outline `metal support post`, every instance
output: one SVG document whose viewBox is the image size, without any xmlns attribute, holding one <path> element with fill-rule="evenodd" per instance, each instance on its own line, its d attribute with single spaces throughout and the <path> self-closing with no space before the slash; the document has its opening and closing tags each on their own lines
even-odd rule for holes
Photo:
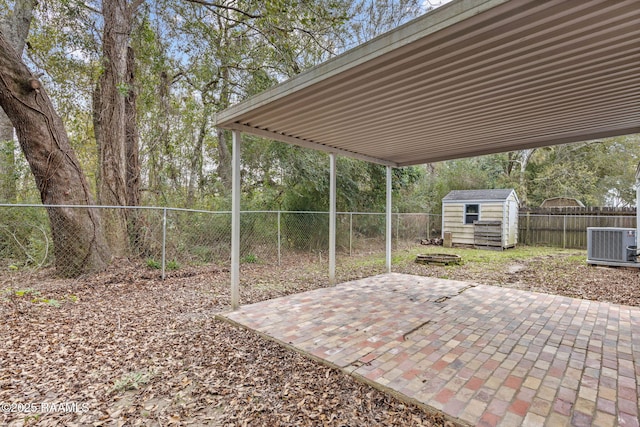
<svg viewBox="0 0 640 427">
<path fill-rule="evenodd" d="M 636 176 L 635 174 L 636 182 L 636 254 L 640 246 L 640 163 L 636 170 Z"/>
<path fill-rule="evenodd" d="M 386 252 L 386 268 L 388 273 L 392 272 L 391 271 L 391 264 L 392 230 L 392 169 L 389 165 L 386 168 Z"/>
<path fill-rule="evenodd" d="M 349 214 L 349 255 L 352 256 L 352 252 L 353 234 L 353 214 L 351 211 Z"/>
<path fill-rule="evenodd" d="M 278 260 L 278 264 L 280 267 L 281 263 L 281 213 L 282 212 L 278 211 L 277 216 L 277 230 Z"/>
<path fill-rule="evenodd" d="M 239 306 L 240 258 L 240 184 L 241 186 L 240 173 L 241 143 L 241 132 L 233 129 L 232 136 L 232 207 L 231 254 L 231 304 L 232 310 L 236 310 Z"/>
<path fill-rule="evenodd" d="M 330 199 L 329 228 L 329 281 L 332 285 L 336 283 L 335 275 L 336 267 L 336 153 L 329 153 L 330 163 Z"/>
<path fill-rule="evenodd" d="M 162 280 L 165 280 L 166 264 L 166 233 L 167 215 L 167 211 L 166 206 L 163 210 L 162 231 Z"/>
</svg>

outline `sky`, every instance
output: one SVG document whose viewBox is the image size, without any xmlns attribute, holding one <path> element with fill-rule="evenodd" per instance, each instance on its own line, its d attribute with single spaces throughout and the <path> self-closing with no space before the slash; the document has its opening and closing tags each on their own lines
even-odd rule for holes
<svg viewBox="0 0 640 427">
<path fill-rule="evenodd" d="M 436 8 L 441 6 L 453 0 L 426 0 L 422 3 L 425 9 Z"/>
</svg>

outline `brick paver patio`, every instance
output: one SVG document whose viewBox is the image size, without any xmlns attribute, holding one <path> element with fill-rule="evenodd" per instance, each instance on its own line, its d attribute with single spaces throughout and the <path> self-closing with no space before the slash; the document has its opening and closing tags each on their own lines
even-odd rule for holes
<svg viewBox="0 0 640 427">
<path fill-rule="evenodd" d="M 640 309 L 612 304 L 455 281 L 398 274 L 387 274 L 245 306 L 224 315 L 228 320 L 255 330 L 335 366 L 380 388 L 399 392 L 408 399 L 441 411 L 468 424 L 484 426 L 615 426 L 638 426 L 640 383 Z"/>
</svg>

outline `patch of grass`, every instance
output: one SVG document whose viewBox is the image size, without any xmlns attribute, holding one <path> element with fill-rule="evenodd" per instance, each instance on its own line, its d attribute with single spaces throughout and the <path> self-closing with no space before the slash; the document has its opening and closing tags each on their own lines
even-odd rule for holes
<svg viewBox="0 0 640 427">
<path fill-rule="evenodd" d="M 569 255 L 565 260 L 567 263 L 572 264 L 586 264 L 586 260 L 587 256 L 585 251 L 583 251 L 583 253 Z"/>
<path fill-rule="evenodd" d="M 384 253 L 377 253 L 369 255 L 355 255 L 350 257 L 339 254 L 336 256 L 338 257 L 340 266 L 347 269 L 352 268 L 363 268 L 384 266 L 385 262 L 385 257 Z M 395 262 L 401 259 L 394 253 L 392 256 L 392 262 L 396 263 Z"/>
<path fill-rule="evenodd" d="M 460 255 L 463 259 L 465 263 L 498 264 L 502 264 L 525 260 L 540 257 L 556 256 L 559 254 L 564 254 L 571 255 L 575 254 L 575 250 L 566 250 L 557 248 L 545 247 L 519 246 L 515 248 L 498 251 L 468 248 L 448 248 L 433 246 L 423 246 L 423 247 L 412 249 L 405 255 L 406 261 L 413 261 L 418 254 L 430 254 L 439 253 Z"/>
<path fill-rule="evenodd" d="M 31 288 L 25 288 L 27 289 L 12 290 L 8 290 L 8 292 L 13 293 L 16 297 L 20 297 L 31 296 L 37 297 L 41 295 L 41 293 Z"/>
<path fill-rule="evenodd" d="M 41 414 L 33 414 L 35 415 L 30 415 L 26 417 L 25 416 L 24 425 L 31 425 L 28 423 L 32 420 L 36 422 L 37 423 L 41 417 Z"/>
<path fill-rule="evenodd" d="M 42 303 L 47 304 L 53 307 L 59 308 L 61 305 L 60 301 L 59 301 L 55 299 L 50 299 L 38 297 L 31 300 L 32 303 Z"/>
<path fill-rule="evenodd" d="M 251 253 L 246 255 L 242 258 L 242 262 L 244 263 L 248 263 L 253 264 L 259 263 L 259 258 L 254 254 Z"/>
<path fill-rule="evenodd" d="M 555 257 L 562 255 L 563 262 L 581 264 L 585 262 L 586 255 L 585 251 L 546 247 L 521 246 L 501 251 L 497 251 L 469 248 L 445 248 L 441 246 L 419 246 L 414 248 L 394 251 L 392 255 L 392 265 L 397 266 L 405 266 L 414 263 L 417 254 L 439 254 L 460 255 L 463 262 L 459 265 L 446 266 L 447 269 L 457 269 L 466 264 L 466 268 L 487 270 L 501 270 L 506 265 L 538 258 Z M 384 266 L 384 254 L 378 254 L 366 256 L 342 257 L 339 263 L 340 267 L 347 270 L 374 268 Z"/>
<path fill-rule="evenodd" d="M 27 301 L 34 304 L 46 304 L 58 308 L 65 302 L 77 303 L 78 299 L 77 295 L 68 295 L 59 300 L 42 296 L 41 292 L 30 288 L 26 288 L 24 289 L 7 289 L 2 292 L 7 299 L 15 304 L 18 300 L 23 301 Z"/>
<path fill-rule="evenodd" d="M 146 263 L 147 267 L 153 269 L 158 269 L 156 270 L 162 269 L 162 265 L 161 261 L 158 261 L 152 258 L 147 258 Z M 173 270 L 177 270 L 181 267 L 177 260 L 173 259 L 175 260 L 170 260 L 165 263 L 165 269 L 170 271 Z"/>
<path fill-rule="evenodd" d="M 162 263 L 152 258 L 148 258 L 146 261 L 147 268 L 148 267 L 154 269 L 161 269 L 162 267 Z"/>
<path fill-rule="evenodd" d="M 112 392 L 121 392 L 131 390 L 137 390 L 141 386 L 147 384 L 154 376 L 154 371 L 141 370 L 140 371 L 132 372 L 125 374 L 119 379 L 114 382 L 114 386 L 112 388 Z"/>
<path fill-rule="evenodd" d="M 166 269 L 171 271 L 173 270 L 177 270 L 180 268 L 180 264 L 175 259 L 173 260 L 167 261 L 166 265 Z"/>
</svg>

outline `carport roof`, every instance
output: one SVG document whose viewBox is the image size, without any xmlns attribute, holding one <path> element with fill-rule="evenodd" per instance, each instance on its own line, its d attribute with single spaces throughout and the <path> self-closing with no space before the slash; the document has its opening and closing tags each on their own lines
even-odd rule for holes
<svg viewBox="0 0 640 427">
<path fill-rule="evenodd" d="M 220 112 L 216 118 L 217 126 L 388 165 L 401 166 L 622 135 L 640 132 L 640 0 L 578 0 L 457 0 L 332 59 L 258 95 Z"/>
</svg>

